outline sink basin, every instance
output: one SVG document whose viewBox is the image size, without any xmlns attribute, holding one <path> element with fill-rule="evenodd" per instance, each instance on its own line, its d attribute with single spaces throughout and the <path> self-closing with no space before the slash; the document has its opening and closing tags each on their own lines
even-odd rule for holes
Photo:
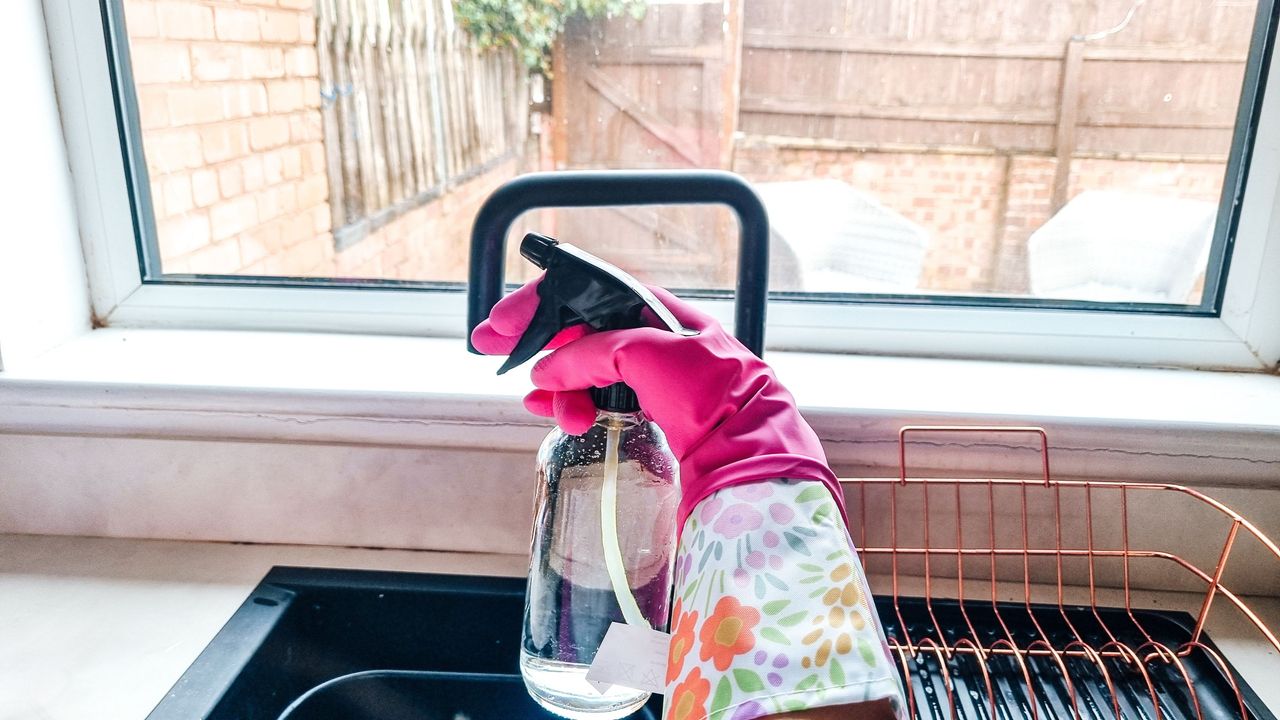
<svg viewBox="0 0 1280 720">
<path fill-rule="evenodd" d="M 511 720 L 555 718 L 528 697 L 517 669 L 525 583 L 520 579 L 278 567 L 273 568 L 156 708 L 147 720 L 276 720 L 296 699 L 319 685 L 356 673 L 365 673 L 321 687 L 291 711 L 287 720 Z M 656 695 L 632 718 L 660 718 L 662 697 Z M 364 672 L 383 669 L 431 671 L 413 676 Z"/>
</svg>

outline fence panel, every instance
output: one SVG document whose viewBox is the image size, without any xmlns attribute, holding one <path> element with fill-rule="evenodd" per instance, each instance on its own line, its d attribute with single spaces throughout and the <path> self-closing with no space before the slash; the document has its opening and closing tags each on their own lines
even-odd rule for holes
<svg viewBox="0 0 1280 720">
<path fill-rule="evenodd" d="M 1004 151 L 1056 154 L 1060 137 L 1072 138 L 1073 152 L 1110 155 L 1224 156 L 1228 148 L 1254 11 L 1252 2 L 1218 3 L 1201 0 L 1163 0 L 1158 4 L 1119 0 L 1069 0 L 1053 3 L 1000 0 L 884 0 L 851 3 L 844 0 L 747 0 L 746 8 L 740 128 L 748 134 L 819 138 L 871 145 L 947 146 L 993 148 Z M 1080 67 L 1068 73 L 1072 37 L 1077 37 Z M 1079 86 L 1064 96 L 1061 81 L 1075 72 Z M 1071 116 L 1074 127 L 1062 128 L 1063 115 Z"/>
<path fill-rule="evenodd" d="M 317 44 L 320 66 L 333 224 L 339 249 L 407 210 L 419 205 L 520 148 L 526 134 L 527 91 L 524 72 L 512 51 L 480 51 L 454 20 L 450 0 L 320 0 L 317 5 L 318 23 Z"/>
</svg>

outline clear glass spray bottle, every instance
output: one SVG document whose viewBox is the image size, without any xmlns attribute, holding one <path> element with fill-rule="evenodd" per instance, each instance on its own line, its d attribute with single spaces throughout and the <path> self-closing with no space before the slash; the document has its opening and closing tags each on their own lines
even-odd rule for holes
<svg viewBox="0 0 1280 720">
<path fill-rule="evenodd" d="M 679 496 L 677 463 L 660 428 L 644 416 L 633 390 L 622 382 L 590 390 L 598 415 L 593 427 L 578 437 L 555 428 L 542 444 L 537 461 L 538 484 L 520 661 L 521 672 L 530 695 L 546 709 L 573 720 L 609 720 L 631 714 L 645 702 L 650 693 L 615 685 L 600 691 L 585 678 L 609 627 L 615 622 L 666 630 Z M 546 272 L 537 286 L 538 305 L 529 324 L 499 371 L 500 375 L 526 361 L 548 345 L 560 331 L 580 323 L 599 331 L 650 326 L 681 334 L 690 333 L 645 285 L 621 270 L 574 246 L 531 232 L 521 241 L 521 255 Z"/>
<path fill-rule="evenodd" d="M 599 412 L 596 422 L 584 435 L 574 436 L 555 428 L 542 444 L 537 461 L 538 486 L 520 665 L 528 691 L 541 705 L 562 716 L 576 720 L 621 718 L 639 709 L 650 693 L 614 685 L 601 693 L 584 678 L 611 622 L 622 622 L 666 629 L 678 501 L 677 464 L 660 429 L 641 414 L 632 391 L 622 384 L 592 390 Z"/>
</svg>

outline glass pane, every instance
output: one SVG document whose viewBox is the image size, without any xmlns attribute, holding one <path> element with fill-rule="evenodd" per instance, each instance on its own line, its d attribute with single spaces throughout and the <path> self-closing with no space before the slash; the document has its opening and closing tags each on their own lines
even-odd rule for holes
<svg viewBox="0 0 1280 720">
<path fill-rule="evenodd" d="M 732 290 L 736 279 L 739 226 L 733 213 L 723 206 L 708 205 L 660 206 L 544 209 L 527 212 L 517 219 L 508 233 L 506 279 L 508 283 L 522 283 L 532 278 L 540 271 L 518 254 L 518 246 L 525 232 L 537 232 L 570 242 L 625 269 L 642 281 L 670 288 Z M 783 275 L 771 273 L 771 287 L 776 290 L 799 290 L 793 274 Z M 783 264 L 771 261 L 773 268 L 782 268 Z"/>
<path fill-rule="evenodd" d="M 144 158 L 134 169 L 154 216 L 145 219 L 150 279 L 180 281 L 201 275 L 328 280 L 464 282 L 470 226 L 484 197 L 506 180 L 539 169 L 714 168 L 736 171 L 754 184 L 772 216 L 773 290 L 810 293 L 867 293 L 911 296 L 1202 306 L 1202 287 L 1216 287 L 1223 258 L 1210 252 L 1257 11 L 1257 0 L 1115 0 L 1047 4 L 1039 0 L 728 0 L 632 0 L 644 16 L 572 17 L 542 70 L 537 52 L 485 48 L 463 21 L 466 3 L 437 0 L 251 2 L 247 0 L 122 0 Z M 561 235 L 650 280 L 691 288 L 731 288 L 738 230 L 729 212 L 690 208 L 613 208 L 534 214 L 517 224 Z"/>
</svg>

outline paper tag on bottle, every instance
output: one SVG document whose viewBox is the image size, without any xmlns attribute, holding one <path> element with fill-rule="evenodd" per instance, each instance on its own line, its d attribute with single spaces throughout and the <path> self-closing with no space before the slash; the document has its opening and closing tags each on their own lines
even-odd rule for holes
<svg viewBox="0 0 1280 720">
<path fill-rule="evenodd" d="M 669 634 L 646 627 L 613 622 L 608 630 L 585 677 L 602 695 L 613 685 L 660 694 L 665 691 L 665 678 L 670 639 Z"/>
</svg>

